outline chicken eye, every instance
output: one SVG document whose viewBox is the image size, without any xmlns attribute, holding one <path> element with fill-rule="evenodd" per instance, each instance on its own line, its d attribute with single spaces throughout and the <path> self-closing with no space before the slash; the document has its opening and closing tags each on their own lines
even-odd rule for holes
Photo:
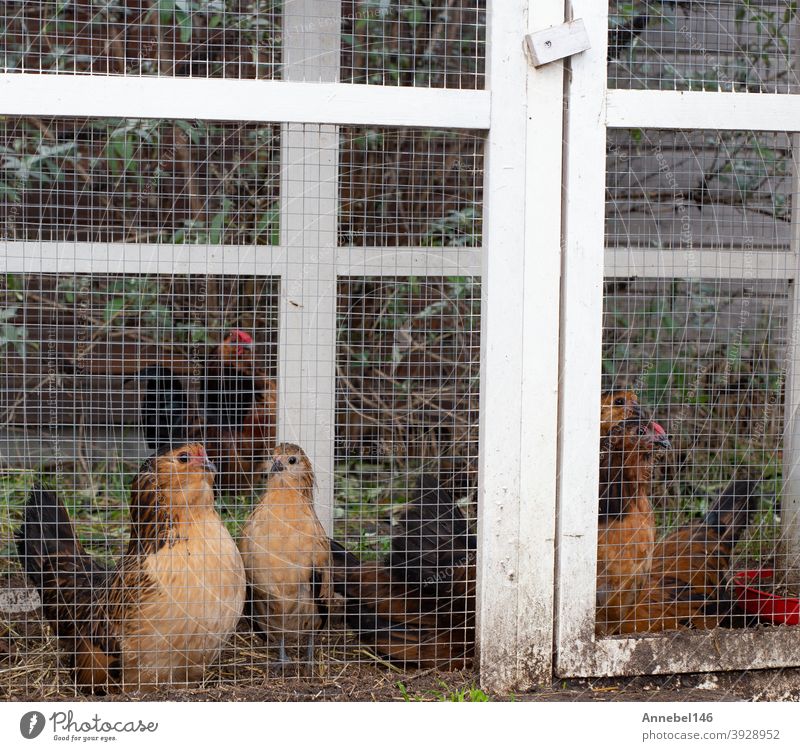
<svg viewBox="0 0 800 751">
<path fill-rule="evenodd" d="M 184 464 L 189 462 L 190 458 L 188 454 L 184 453 L 183 454 L 179 454 L 177 458 L 178 458 L 179 462 L 184 463 Z"/>
<path fill-rule="evenodd" d="M 288 459 L 288 463 L 293 465 L 297 463 L 297 458 L 293 456 Z"/>
<path fill-rule="evenodd" d="M 614 400 L 614 405 L 617 406 L 623 406 L 625 403 L 625 398 L 623 397 L 619 397 Z"/>
</svg>

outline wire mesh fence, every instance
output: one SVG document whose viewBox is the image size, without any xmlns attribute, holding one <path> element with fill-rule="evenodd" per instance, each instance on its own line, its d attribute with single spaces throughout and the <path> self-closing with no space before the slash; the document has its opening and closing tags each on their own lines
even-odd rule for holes
<svg viewBox="0 0 800 751">
<path fill-rule="evenodd" d="M 326 6 L 300 5 L 300 0 L 192 0 L 169 2 L 90 2 L 59 3 L 12 0 L 4 4 L 0 22 L 2 65 L 4 72 L 96 74 L 213 78 L 270 79 L 282 77 L 285 35 L 304 35 L 319 42 L 305 42 L 304 59 L 311 60 L 328 52 L 331 44 L 341 47 L 341 77 L 344 82 L 382 85 L 441 87 L 468 89 L 483 88 L 485 49 L 485 0 L 430 1 L 386 0 L 355 0 Z M 284 25 L 283 12 L 294 12 L 294 18 Z"/>
<path fill-rule="evenodd" d="M 700 2 L 687 2 L 679 0 L 638 0 L 634 2 L 612 1 L 609 6 L 609 86 L 613 88 L 790 93 L 798 92 L 795 61 L 799 31 L 796 5 L 786 0 L 704 0 Z"/>
<path fill-rule="evenodd" d="M 286 274 L 311 248 L 282 244 L 282 222 L 304 221 L 297 204 L 282 202 L 282 126 L 266 124 L 22 117 L 3 120 L 3 255 L 9 272 L 0 279 L 3 363 L 0 391 L 2 514 L 2 695 L 44 697 L 225 683 L 248 687 L 276 676 L 311 675 L 322 681 L 335 670 L 465 666 L 474 646 L 475 526 L 480 289 L 472 258 L 459 273 L 459 248 L 480 243 L 482 138 L 477 134 L 409 129 L 345 129 L 327 148 L 304 149 L 303 193 L 311 189 L 332 152 L 340 167 L 327 178 L 340 189 L 339 247 L 387 246 L 376 276 L 339 277 L 334 318 L 319 318 L 314 331 L 286 330 L 280 301 L 294 294 Z M 333 529 L 323 530 L 314 511 L 315 468 L 303 448 L 279 439 L 295 419 L 278 400 L 281 388 L 308 407 L 300 419 L 323 422 L 322 413 L 299 383 L 280 384 L 285 369 L 313 358 L 326 332 L 336 337 Z M 201 534 L 175 506 L 182 466 L 206 476 L 213 463 L 216 512 L 208 511 Z M 391 249 L 407 245 L 454 248 L 449 276 L 427 275 L 424 256 L 411 277 Z M 27 272 L 31 249 L 69 258 L 69 272 Z M 182 247 L 187 247 L 192 274 L 151 272 Z M 253 246 L 272 273 L 246 274 L 236 249 Z M 217 274 L 207 252 L 219 246 L 227 273 Z M 280 361 L 280 340 L 300 343 Z M 173 574 L 165 580 L 152 573 L 162 564 Z M 309 272 L 323 281 L 325 270 L 318 264 Z"/>
<path fill-rule="evenodd" d="M 468 667 L 475 653 L 479 388 L 484 197 L 484 131 L 193 120 L 13 116 L 0 120 L 0 234 L 5 265 L 0 294 L 0 696 L 29 698 L 223 684 L 251 686 L 299 674 L 319 682 L 347 673 Z M 593 577 L 597 594 L 596 631 L 605 636 L 775 625 L 762 608 L 798 592 L 788 512 L 786 410 L 795 403 L 796 232 L 793 136 L 784 132 L 611 130 L 607 155 L 606 262 L 597 565 Z M 383 86 L 477 89 L 484 87 L 486 9 L 483 0 L 366 1 L 344 3 L 8 3 L 2 8 L 4 72 L 215 78 L 319 78 Z M 794 3 L 712 2 L 612 3 L 609 80 L 616 87 L 793 93 L 791 57 L 797 27 Z"/>
<path fill-rule="evenodd" d="M 797 573 L 787 554 L 796 543 L 787 534 L 788 513 L 781 506 L 782 496 L 791 492 L 785 482 L 784 400 L 792 400 L 790 373 L 795 355 L 793 284 L 796 260 L 789 250 L 793 199 L 791 138 L 783 133 L 620 131 L 610 133 L 607 184 L 607 240 L 610 271 L 605 290 L 603 369 L 606 389 L 634 394 L 650 417 L 620 415 L 601 443 L 601 467 L 598 566 L 598 633 L 606 635 L 718 628 L 746 628 L 792 621 L 756 613 L 771 597 L 797 594 Z M 763 575 L 762 591 L 746 590 Z M 659 435 L 659 424 L 670 440 Z"/>
</svg>

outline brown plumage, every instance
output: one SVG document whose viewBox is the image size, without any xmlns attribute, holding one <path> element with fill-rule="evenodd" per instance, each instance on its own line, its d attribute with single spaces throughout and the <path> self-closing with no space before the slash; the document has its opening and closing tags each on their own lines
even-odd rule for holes
<svg viewBox="0 0 800 751">
<path fill-rule="evenodd" d="M 326 624 L 332 596 L 329 541 L 318 519 L 313 505 L 314 473 L 309 459 L 298 445 L 284 443 L 275 448 L 266 488 L 243 530 L 240 545 L 252 598 L 252 616 L 264 634 L 279 642 L 281 662 L 287 660 L 285 645 L 295 646 L 307 639 L 309 662 L 313 656 L 313 635 Z"/>
<path fill-rule="evenodd" d="M 251 492 L 266 468 L 276 435 L 277 389 L 275 382 L 268 378 L 266 372 L 255 364 L 252 338 L 244 332 L 235 329 L 226 336 L 217 351 L 217 356 L 209 362 L 203 384 L 201 401 L 202 417 L 199 426 L 190 434 L 202 440 L 218 469 L 216 484 L 221 490 L 232 493 Z"/>
<path fill-rule="evenodd" d="M 362 563 L 338 543 L 332 541 L 335 590 L 344 597 L 346 622 L 364 644 L 383 657 L 403 666 L 459 668 L 469 664 L 474 654 L 476 557 L 477 542 L 460 510 L 449 495 L 431 476 L 421 476 L 418 496 L 407 508 L 392 538 L 392 549 L 386 565 Z M 601 435 L 605 436 L 617 425 L 630 418 L 640 418 L 642 413 L 633 391 L 617 390 L 603 393 L 601 400 Z"/>
<path fill-rule="evenodd" d="M 277 399 L 277 386 L 255 362 L 252 338 L 245 331 L 232 330 L 202 366 L 203 374 L 199 399 L 199 414 L 193 418 L 188 396 L 182 382 L 172 369 L 160 364 L 142 369 L 139 374 L 142 390 L 141 422 L 150 449 L 185 440 L 202 442 L 217 469 L 216 485 L 221 491 L 234 494 L 251 492 L 261 477 L 275 439 Z"/>
<path fill-rule="evenodd" d="M 604 391 L 601 396 L 601 424 L 600 433 L 601 437 L 606 436 L 614 426 L 626 419 L 633 417 L 642 417 L 642 412 L 636 394 L 630 390 L 615 390 L 611 391 Z"/>
<path fill-rule="evenodd" d="M 242 614 L 246 582 L 240 554 L 214 507 L 213 469 L 201 445 L 188 445 L 175 450 L 166 450 L 146 461 L 133 483 L 130 504 L 131 530 L 128 548 L 115 570 L 107 571 L 87 554 L 77 539 L 64 507 L 52 493 L 39 489 L 33 491 L 27 504 L 24 524 L 17 534 L 17 544 L 22 566 L 39 592 L 43 605 L 43 612 L 68 659 L 78 686 L 97 694 L 122 690 L 150 690 L 165 684 L 200 680 L 207 664 L 213 661 Z"/>
<path fill-rule="evenodd" d="M 612 632 L 621 620 L 625 611 L 633 602 L 637 591 L 644 583 L 650 571 L 655 540 L 655 520 L 649 496 L 654 463 L 659 453 L 669 446 L 662 427 L 635 416 L 615 425 L 601 442 L 600 485 L 597 562 L 597 607 L 596 620 L 598 633 L 605 634 Z"/>
<path fill-rule="evenodd" d="M 432 477 L 422 476 L 418 495 L 407 508 L 392 539 L 392 550 L 386 565 L 362 563 L 338 543 L 332 542 L 335 590 L 345 599 L 345 621 L 362 643 L 383 657 L 403 666 L 458 668 L 468 665 L 474 653 L 475 608 L 476 539 L 469 531 L 467 521 L 450 496 Z"/>
<path fill-rule="evenodd" d="M 651 571 L 644 588 L 639 592 L 634 605 L 626 612 L 617 633 L 655 632 L 684 628 L 708 629 L 727 624 L 736 607 L 725 582 L 734 545 L 747 527 L 759 504 L 756 481 L 744 480 L 731 483 L 715 502 L 703 519 L 675 531 L 655 546 Z"/>
</svg>

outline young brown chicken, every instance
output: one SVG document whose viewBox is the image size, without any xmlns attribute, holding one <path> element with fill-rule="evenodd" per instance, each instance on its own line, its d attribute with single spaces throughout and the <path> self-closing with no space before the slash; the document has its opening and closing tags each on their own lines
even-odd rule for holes
<svg viewBox="0 0 800 751">
<path fill-rule="evenodd" d="M 122 690 L 151 690 L 168 683 L 197 681 L 233 631 L 243 609 L 245 590 L 244 570 L 239 552 L 214 507 L 213 468 L 202 446 L 195 444 L 172 450 L 167 449 L 147 460 L 133 482 L 130 505 L 131 531 L 128 548 L 114 571 L 107 571 L 82 549 L 62 503 L 52 494 L 39 488 L 30 495 L 22 528 L 17 532 L 17 546 L 22 565 L 41 596 L 44 614 L 69 659 L 78 686 L 97 694 Z"/>
<path fill-rule="evenodd" d="M 313 504 L 314 472 L 306 453 L 297 445 L 285 443 L 275 447 L 266 488 L 243 530 L 240 545 L 252 598 L 252 615 L 264 635 L 278 637 L 281 662 L 287 662 L 286 645 L 296 646 L 307 638 L 308 662 L 313 661 L 313 635 L 326 624 L 332 596 L 330 550 L 329 540 L 317 517 Z"/>
<path fill-rule="evenodd" d="M 619 633 L 657 632 L 682 628 L 710 629 L 725 624 L 734 612 L 735 604 L 725 585 L 733 549 L 736 542 L 746 529 L 759 504 L 760 497 L 756 495 L 757 481 L 743 480 L 731 483 L 715 502 L 703 519 L 673 532 L 655 546 L 651 571 L 644 587 L 620 623 Z"/>
<path fill-rule="evenodd" d="M 670 447 L 662 426 L 635 416 L 615 425 L 601 442 L 600 488 L 597 560 L 597 607 L 596 620 L 598 633 L 603 635 L 613 632 L 649 574 L 655 542 L 655 520 L 649 496 L 654 463 L 659 453 Z"/>
</svg>

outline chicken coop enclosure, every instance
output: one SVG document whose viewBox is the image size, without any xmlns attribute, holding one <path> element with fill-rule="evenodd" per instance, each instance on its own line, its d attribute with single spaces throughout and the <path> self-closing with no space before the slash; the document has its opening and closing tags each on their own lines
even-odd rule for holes
<svg viewBox="0 0 800 751">
<path fill-rule="evenodd" d="M 0 698 L 62 698 L 77 692 L 266 684 L 289 675 L 325 681 L 475 666 L 486 689 L 508 692 L 562 677 L 726 670 L 800 665 L 796 602 L 800 577 L 797 273 L 799 265 L 797 52 L 800 24 L 795 4 L 778 0 L 598 3 L 594 0 L 230 0 L 120 3 L 4 3 L 0 90 Z M 538 38 L 556 59 L 536 68 L 525 37 L 550 29 Z M 590 45 L 576 53 L 561 25 L 578 18 Z"/>
</svg>

